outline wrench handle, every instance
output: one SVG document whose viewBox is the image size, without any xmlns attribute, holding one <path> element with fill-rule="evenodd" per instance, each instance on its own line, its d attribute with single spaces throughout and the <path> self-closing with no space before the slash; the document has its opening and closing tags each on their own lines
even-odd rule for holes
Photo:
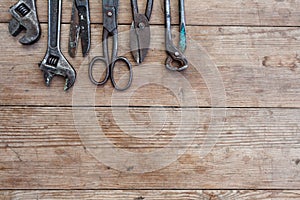
<svg viewBox="0 0 300 200">
<path fill-rule="evenodd" d="M 51 48 L 55 48 L 59 49 L 60 47 L 60 31 L 61 13 L 61 4 L 62 4 L 61 0 L 48 0 L 48 46 Z"/>
</svg>

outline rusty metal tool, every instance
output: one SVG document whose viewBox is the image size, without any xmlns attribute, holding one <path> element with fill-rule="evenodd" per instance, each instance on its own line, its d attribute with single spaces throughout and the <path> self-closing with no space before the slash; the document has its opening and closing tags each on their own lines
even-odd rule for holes
<svg viewBox="0 0 300 200">
<path fill-rule="evenodd" d="M 149 23 L 152 11 L 153 5 L 153 0 L 148 0 L 145 12 L 144 14 L 139 13 L 138 7 L 137 0 L 131 0 L 132 13 L 133 17 L 133 21 L 131 26 L 130 35 L 130 44 L 131 52 L 136 62 L 139 64 L 143 62 L 147 54 L 150 44 L 150 40 L 151 34 L 150 29 L 150 25 Z"/>
<path fill-rule="evenodd" d="M 184 4 L 184 0 L 179 0 L 179 14 L 180 24 L 179 47 L 177 48 L 174 44 L 172 40 L 171 25 L 171 15 L 170 0 L 165 0 L 165 10 L 166 30 L 165 35 L 166 41 L 165 40 L 166 45 L 166 51 L 168 55 L 167 59 L 166 60 L 166 68 L 173 71 L 180 71 L 184 70 L 188 68 L 188 62 L 187 58 L 183 54 L 186 49 L 186 28 L 185 19 Z"/>
<path fill-rule="evenodd" d="M 89 51 L 90 47 L 90 18 L 89 1 L 87 0 L 73 0 L 70 29 L 69 40 L 69 54 L 71 57 L 75 57 L 79 42 L 79 38 L 81 38 L 81 42 L 82 52 L 83 56 L 86 56 Z"/>
<path fill-rule="evenodd" d="M 61 9 L 62 0 L 48 0 L 48 46 L 46 54 L 39 66 L 43 72 L 46 85 L 49 86 L 52 79 L 55 75 L 59 75 L 65 77 L 66 79 L 64 90 L 68 90 L 74 84 L 76 77 L 76 72 L 69 62 L 66 59 L 61 52 L 60 47 L 60 37 L 61 15 Z"/>
<path fill-rule="evenodd" d="M 25 35 L 24 36 L 20 38 L 19 42 L 22 44 L 27 45 L 32 44 L 39 40 L 41 34 L 41 30 L 40 25 L 38 18 L 35 0 L 19 0 L 16 4 L 10 7 L 9 11 L 12 15 L 12 19 L 10 20 L 8 28 L 11 35 L 15 37 L 15 36 L 19 35 L 20 32 L 25 29 L 26 31 Z"/>
<path fill-rule="evenodd" d="M 103 18 L 103 32 L 102 36 L 103 48 L 103 56 L 98 56 L 94 58 L 89 65 L 89 77 L 92 83 L 96 85 L 104 85 L 110 79 L 113 86 L 116 90 L 123 91 L 129 88 L 132 82 L 132 78 L 133 74 L 132 66 L 127 58 L 118 56 L 118 21 L 117 23 L 118 16 L 119 0 L 102 0 Z M 129 72 L 129 79 L 126 86 L 122 87 L 118 86 L 114 78 L 114 69 L 117 62 L 124 62 L 128 68 Z M 104 62 L 106 69 L 106 74 L 103 80 L 99 81 L 101 82 L 96 81 L 93 75 L 93 67 L 97 61 Z M 111 35 L 113 42 L 112 48 L 112 52 L 111 57 L 109 56 L 108 39 Z"/>
</svg>

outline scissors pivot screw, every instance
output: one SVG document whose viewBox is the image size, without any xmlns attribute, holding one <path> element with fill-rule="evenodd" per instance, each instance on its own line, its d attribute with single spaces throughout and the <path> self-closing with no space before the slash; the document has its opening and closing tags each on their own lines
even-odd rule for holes
<svg viewBox="0 0 300 200">
<path fill-rule="evenodd" d="M 113 14 L 110 10 L 108 13 L 107 11 L 107 16 L 111 17 Z"/>
</svg>

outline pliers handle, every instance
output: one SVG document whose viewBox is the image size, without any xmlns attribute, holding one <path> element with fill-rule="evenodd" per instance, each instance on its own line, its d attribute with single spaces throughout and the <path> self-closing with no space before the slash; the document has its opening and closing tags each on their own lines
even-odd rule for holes
<svg viewBox="0 0 300 200">
<path fill-rule="evenodd" d="M 151 17 L 153 6 L 153 0 L 148 0 L 147 3 L 146 7 L 145 14 L 144 14 L 148 20 L 149 22 Z M 136 14 L 139 14 L 138 3 L 137 5 L 137 0 L 131 0 L 131 4 L 132 8 L 133 16 L 136 16 Z"/>
</svg>

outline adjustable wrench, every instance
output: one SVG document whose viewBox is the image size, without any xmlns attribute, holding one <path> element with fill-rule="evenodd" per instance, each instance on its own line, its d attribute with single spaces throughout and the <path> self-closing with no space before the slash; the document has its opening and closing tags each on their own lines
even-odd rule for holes
<svg viewBox="0 0 300 200">
<path fill-rule="evenodd" d="M 44 73 L 44 77 L 46 85 L 49 86 L 52 79 L 55 75 L 59 75 L 65 77 L 66 79 L 64 90 L 68 90 L 74 84 L 76 77 L 76 72 L 69 62 L 66 59 L 61 52 L 60 47 L 60 36 L 61 14 L 61 8 L 62 0 L 48 0 L 48 48 L 45 56 L 39 66 Z"/>
<path fill-rule="evenodd" d="M 25 45 L 32 44 L 39 40 L 41 33 L 40 25 L 38 19 L 35 2 L 35 0 L 19 0 L 16 4 L 10 7 L 9 11 L 12 15 L 12 19 L 10 20 L 8 28 L 9 28 L 9 31 L 12 36 L 16 36 L 24 29 L 26 29 L 26 33 L 19 41 L 20 43 Z"/>
</svg>

